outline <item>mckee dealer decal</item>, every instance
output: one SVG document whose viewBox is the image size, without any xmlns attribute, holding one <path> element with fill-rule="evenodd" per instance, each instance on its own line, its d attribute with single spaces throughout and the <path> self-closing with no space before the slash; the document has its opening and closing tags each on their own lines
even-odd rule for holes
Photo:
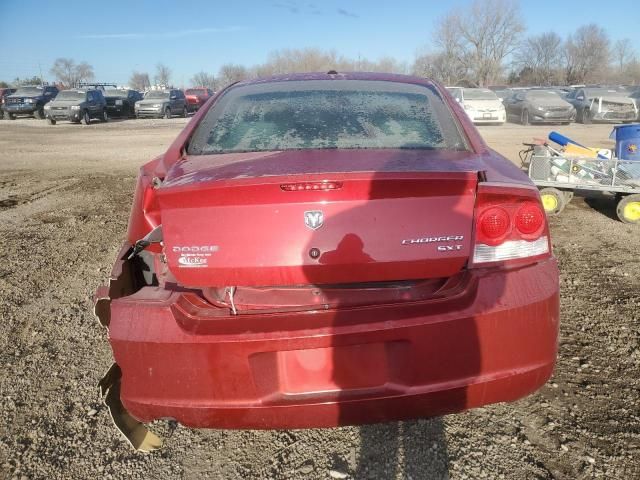
<svg viewBox="0 0 640 480">
<path fill-rule="evenodd" d="M 218 251 L 219 247 L 214 245 L 210 246 L 176 246 L 172 247 L 172 252 L 179 254 L 178 259 L 178 263 L 180 267 L 193 268 L 198 268 L 207 267 L 209 258 L 214 252 Z"/>
</svg>

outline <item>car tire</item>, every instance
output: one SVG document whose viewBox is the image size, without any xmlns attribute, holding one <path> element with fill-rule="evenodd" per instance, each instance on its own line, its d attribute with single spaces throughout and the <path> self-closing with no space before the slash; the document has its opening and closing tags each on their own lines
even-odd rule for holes
<svg viewBox="0 0 640 480">
<path fill-rule="evenodd" d="M 521 118 L 521 124 L 526 126 L 530 124 L 529 115 L 528 109 L 527 111 L 526 109 L 522 111 Z"/>
<path fill-rule="evenodd" d="M 627 195 L 621 198 L 618 203 L 616 209 L 617 216 L 623 223 L 640 225 L 640 194 L 630 194 L 632 195 Z"/>
<path fill-rule="evenodd" d="M 89 125 L 91 120 L 90 117 L 88 110 L 84 110 L 82 116 L 82 123 L 86 124 L 84 125 Z"/>
<path fill-rule="evenodd" d="M 172 115 L 170 107 L 167 107 L 164 112 L 164 117 L 165 119 L 169 119 L 172 118 Z"/>
<path fill-rule="evenodd" d="M 16 118 L 15 114 L 8 112 L 6 113 L 8 114 L 6 114 L 9 120 L 15 120 Z"/>
<path fill-rule="evenodd" d="M 0 120 L 5 118 L 5 114 L 4 111 L 0 109 Z"/>
<path fill-rule="evenodd" d="M 591 124 L 590 110 L 588 108 L 584 108 L 581 112 L 581 123 L 584 124 Z"/>
<path fill-rule="evenodd" d="M 540 190 L 541 201 L 545 212 L 548 217 L 559 215 L 564 209 L 566 205 L 566 198 L 562 191 L 552 187 L 547 187 Z"/>
<path fill-rule="evenodd" d="M 108 114 L 106 109 L 103 109 L 101 114 L 100 121 L 103 122 L 107 122 L 109 119 Z"/>
<path fill-rule="evenodd" d="M 41 108 L 36 109 L 33 114 L 35 119 L 41 120 L 45 118 L 44 110 Z"/>
<path fill-rule="evenodd" d="M 188 116 L 188 110 L 186 106 L 183 107 L 182 116 L 183 118 L 187 118 Z"/>
<path fill-rule="evenodd" d="M 47 120 L 48 124 L 52 125 L 56 125 L 56 120 L 55 120 L 51 118 L 47 118 Z"/>
</svg>

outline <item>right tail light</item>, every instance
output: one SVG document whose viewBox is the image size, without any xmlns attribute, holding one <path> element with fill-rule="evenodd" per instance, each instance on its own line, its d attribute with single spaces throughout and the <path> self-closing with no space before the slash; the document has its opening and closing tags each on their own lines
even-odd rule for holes
<svg viewBox="0 0 640 480">
<path fill-rule="evenodd" d="M 472 266 L 483 266 L 491 264 L 516 264 L 531 263 L 551 256 L 551 246 L 547 219 L 542 207 L 537 189 L 517 186 L 506 186 L 479 184 L 475 209 L 473 250 L 471 262 Z"/>
</svg>

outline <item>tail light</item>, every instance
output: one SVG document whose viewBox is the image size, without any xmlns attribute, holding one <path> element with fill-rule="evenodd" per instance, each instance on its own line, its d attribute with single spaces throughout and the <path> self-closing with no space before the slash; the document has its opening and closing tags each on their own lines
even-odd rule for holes
<svg viewBox="0 0 640 480">
<path fill-rule="evenodd" d="M 473 249 L 472 266 L 501 263 L 529 263 L 551 256 L 551 248 L 547 221 L 541 204 L 537 190 L 519 187 L 507 187 L 481 184 L 478 188 L 478 193 L 476 202 L 474 227 L 475 235 Z"/>
</svg>

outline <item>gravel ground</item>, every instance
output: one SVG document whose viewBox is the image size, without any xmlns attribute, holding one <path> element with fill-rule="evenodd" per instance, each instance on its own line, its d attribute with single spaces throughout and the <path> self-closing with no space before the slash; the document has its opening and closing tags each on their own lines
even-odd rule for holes
<svg viewBox="0 0 640 480">
<path fill-rule="evenodd" d="M 617 222 L 610 201 L 575 199 L 551 225 L 555 251 L 561 264 L 562 318 L 559 360 L 553 378 L 537 393 L 516 403 L 495 405 L 461 414 L 426 420 L 359 427 L 287 431 L 199 431 L 160 421 L 153 428 L 167 438 L 163 450 L 148 455 L 134 453 L 111 425 L 107 410 L 99 401 L 95 384 L 112 361 L 105 333 L 91 314 L 91 295 L 106 277 L 126 228 L 137 166 L 164 150 L 187 120 L 114 122 L 85 126 L 59 124 L 54 127 L 34 119 L 0 122 L 0 396 L 0 477 L 21 479 L 90 478 L 244 479 L 248 478 L 497 479 L 531 479 L 640 478 L 640 295 L 640 230 Z M 545 136 L 551 127 L 508 125 L 480 129 L 491 146 L 515 161 L 522 141 Z M 557 127 L 580 142 L 611 147 L 608 125 Z"/>
</svg>

